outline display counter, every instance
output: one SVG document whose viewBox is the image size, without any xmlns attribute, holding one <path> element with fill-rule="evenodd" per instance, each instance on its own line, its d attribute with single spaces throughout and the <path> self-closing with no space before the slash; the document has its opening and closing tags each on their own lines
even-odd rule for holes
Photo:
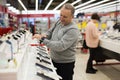
<svg viewBox="0 0 120 80">
<path fill-rule="evenodd" d="M 39 41 L 36 39 L 33 40 L 32 38 L 32 34 L 28 31 L 25 31 L 25 33 L 20 35 L 20 33 L 16 32 L 13 33 L 2 38 L 1 40 L 3 41 L 0 45 L 1 50 L 0 51 L 6 53 L 8 57 L 9 54 L 9 57 L 5 59 L 7 60 L 7 59 L 10 61 L 6 63 L 8 64 L 4 64 L 6 66 L 0 68 L 0 80 L 31 80 L 59 80 L 61 77 L 56 73 L 56 69 L 53 65 L 50 57 L 48 53 L 47 47 L 39 45 Z M 8 38 L 8 37 L 13 37 L 9 39 Z M 1 61 L 3 59 L 1 58 L 0 58 Z M 3 64 L 4 63 L 0 63 L 1 64 Z M 18 35 L 17 37 L 15 36 Z M 34 47 L 33 45 L 34 43 Z M 17 40 L 14 40 L 15 39 Z"/>
<path fill-rule="evenodd" d="M 106 36 L 107 35 L 102 35 L 100 38 L 100 46 L 101 46 L 103 50 L 103 54 L 107 55 L 109 58 L 115 59 L 120 61 L 120 40 L 116 39 L 112 39 Z"/>
<path fill-rule="evenodd" d="M 15 40 L 12 38 L 14 34 L 15 36 L 17 32 L 17 35 L 18 35 L 17 31 L 15 32 L 11 33 L 13 34 L 9 34 L 7 35 L 2 37 L 1 40 L 3 41 L 1 45 L 0 46 L 1 49 L 0 50 L 1 54 L 3 54 L 6 56 L 1 56 L 4 58 L 3 62 L 1 57 L 0 60 L 1 58 L 1 63 L 0 63 L 2 66 L 2 67 L 0 66 L 0 80 L 10 80 L 8 79 L 15 80 L 23 80 L 22 78 L 24 77 L 22 77 L 24 74 L 24 69 L 25 71 L 24 67 L 26 63 L 27 57 L 27 53 L 26 55 L 27 48 L 30 42 L 29 39 L 30 39 L 29 37 L 31 36 L 30 32 L 26 31 L 20 35 L 20 32 L 19 35 L 21 37 L 15 37 L 19 39 Z M 5 59 L 6 58 L 7 63 L 5 64 L 4 65 Z M 8 39 L 8 37 L 10 37 L 9 42 Z M 7 40 L 8 42 L 7 44 Z"/>
<path fill-rule="evenodd" d="M 28 59 L 26 66 L 26 74 L 24 80 L 58 80 L 61 78 L 58 74 L 57 76 L 56 69 L 53 65 L 50 57 L 46 46 L 37 45 L 39 44 L 38 41 L 34 40 L 32 40 L 29 47 L 29 51 L 27 52 L 29 52 Z"/>
<path fill-rule="evenodd" d="M 101 37 L 100 40 L 100 46 L 106 49 L 110 50 L 119 54 L 120 54 L 120 40 L 114 40 L 107 38 L 105 38 Z"/>
</svg>

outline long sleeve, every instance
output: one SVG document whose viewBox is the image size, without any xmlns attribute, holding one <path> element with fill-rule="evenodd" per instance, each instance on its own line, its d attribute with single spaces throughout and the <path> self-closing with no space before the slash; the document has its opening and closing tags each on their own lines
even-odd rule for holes
<svg viewBox="0 0 120 80">
<path fill-rule="evenodd" d="M 53 61 L 54 60 L 56 62 L 60 63 L 64 63 L 71 62 L 75 61 L 76 45 L 78 41 L 79 33 L 79 31 L 76 24 L 74 22 L 70 23 L 71 24 L 65 26 L 60 23 L 61 24 L 58 24 L 52 32 L 51 38 L 50 39 L 46 38 L 48 39 L 44 39 L 43 44 L 45 44 L 50 50 L 50 55 Z"/>
<path fill-rule="evenodd" d="M 86 42 L 88 47 L 94 48 L 98 46 L 99 42 L 99 35 L 100 35 L 97 28 L 93 22 L 92 21 L 88 23 L 86 29 Z"/>
<path fill-rule="evenodd" d="M 80 33 L 76 30 L 78 29 L 72 29 L 68 31 L 67 31 L 65 35 L 64 33 L 64 36 L 58 41 L 53 41 L 46 39 L 44 40 L 44 44 L 51 49 L 55 51 L 63 51 L 70 47 L 76 40 L 77 42 L 78 37 L 78 33 Z M 74 37 L 73 38 L 73 36 L 74 36 Z"/>
</svg>

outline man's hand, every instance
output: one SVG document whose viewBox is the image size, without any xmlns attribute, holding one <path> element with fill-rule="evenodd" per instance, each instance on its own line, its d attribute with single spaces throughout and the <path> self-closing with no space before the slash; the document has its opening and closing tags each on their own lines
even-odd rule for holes
<svg viewBox="0 0 120 80">
<path fill-rule="evenodd" d="M 32 39 L 37 38 L 37 39 L 41 39 L 42 37 L 46 37 L 46 35 L 45 34 L 39 35 L 41 34 L 37 34 L 33 35 Z"/>
<path fill-rule="evenodd" d="M 38 34 L 34 34 L 32 38 L 32 39 L 37 38 L 37 39 L 41 39 L 42 35 Z"/>
</svg>

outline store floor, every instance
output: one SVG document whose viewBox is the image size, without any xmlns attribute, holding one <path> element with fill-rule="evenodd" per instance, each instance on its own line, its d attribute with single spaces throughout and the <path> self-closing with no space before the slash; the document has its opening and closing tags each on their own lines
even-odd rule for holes
<svg viewBox="0 0 120 80">
<path fill-rule="evenodd" d="M 76 63 L 74 71 L 74 80 L 120 80 L 120 65 L 119 61 L 115 60 L 107 60 L 102 64 L 104 65 L 97 65 L 93 66 L 99 70 L 95 73 L 97 74 L 91 74 L 85 73 L 86 65 L 89 54 L 87 53 L 88 54 L 84 53 L 83 53 L 79 50 L 81 49 L 77 49 L 76 59 Z M 110 66 L 111 63 L 115 63 L 111 65 Z M 95 62 L 93 63 L 95 64 Z"/>
</svg>

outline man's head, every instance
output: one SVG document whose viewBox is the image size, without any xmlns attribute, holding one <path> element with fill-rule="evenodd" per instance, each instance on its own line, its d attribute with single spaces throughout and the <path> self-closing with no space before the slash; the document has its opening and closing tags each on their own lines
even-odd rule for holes
<svg viewBox="0 0 120 80">
<path fill-rule="evenodd" d="M 73 19 L 75 10 L 73 6 L 68 3 L 64 5 L 63 5 L 60 11 L 60 19 L 62 24 L 65 25 L 69 25 L 67 24 L 71 23 L 72 19 Z"/>
</svg>

